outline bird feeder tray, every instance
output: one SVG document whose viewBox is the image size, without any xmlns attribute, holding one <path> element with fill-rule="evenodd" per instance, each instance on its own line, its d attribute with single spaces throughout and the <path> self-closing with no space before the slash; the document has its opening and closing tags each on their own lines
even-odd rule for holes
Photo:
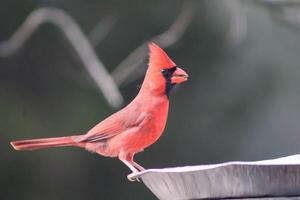
<svg viewBox="0 0 300 200">
<path fill-rule="evenodd" d="M 171 168 L 157 169 L 150 169 L 137 173 L 132 174 L 134 178 L 138 178 L 153 192 L 155 196 L 162 200 L 206 199 L 260 199 L 267 200 L 274 199 L 278 200 L 293 199 L 300 199 L 300 154 L 276 159 L 251 162 L 243 162 L 239 161 L 208 165 L 188 166 Z"/>
</svg>

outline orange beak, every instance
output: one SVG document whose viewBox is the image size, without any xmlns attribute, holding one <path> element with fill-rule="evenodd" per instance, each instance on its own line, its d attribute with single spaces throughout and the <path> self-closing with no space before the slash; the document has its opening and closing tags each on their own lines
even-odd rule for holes
<svg viewBox="0 0 300 200">
<path fill-rule="evenodd" d="M 177 84 L 187 81 L 188 78 L 188 74 L 183 70 L 181 68 L 177 67 L 177 68 L 173 74 L 171 78 L 171 83 L 176 84 Z"/>
</svg>

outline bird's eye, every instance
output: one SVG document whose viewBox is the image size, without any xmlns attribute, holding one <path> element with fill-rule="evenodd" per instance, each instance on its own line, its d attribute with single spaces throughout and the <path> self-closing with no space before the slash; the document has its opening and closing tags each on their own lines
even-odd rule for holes
<svg viewBox="0 0 300 200">
<path fill-rule="evenodd" d="M 163 75 L 164 76 L 166 77 L 167 75 L 168 77 L 169 71 L 166 69 L 162 69 L 161 72 Z"/>
<path fill-rule="evenodd" d="M 162 69 L 161 72 L 165 77 L 169 77 L 176 71 L 177 67 L 175 66 L 170 68 L 164 69 Z"/>
</svg>

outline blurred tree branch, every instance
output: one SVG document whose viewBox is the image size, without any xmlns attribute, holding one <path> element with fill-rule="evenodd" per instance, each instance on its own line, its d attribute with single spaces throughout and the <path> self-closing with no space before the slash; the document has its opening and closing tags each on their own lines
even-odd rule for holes
<svg viewBox="0 0 300 200">
<path fill-rule="evenodd" d="M 246 38 L 248 26 L 247 17 L 246 13 L 242 10 L 241 6 L 241 2 L 238 0 L 226 0 L 222 1 L 219 1 L 223 3 L 225 8 L 227 9 L 229 17 L 229 29 L 227 33 L 227 40 L 229 44 L 234 46 L 239 44 Z"/>
<path fill-rule="evenodd" d="M 117 84 L 120 85 L 124 83 L 131 74 L 133 74 L 140 65 L 146 60 L 147 56 L 147 46 L 149 42 L 154 42 L 159 44 L 162 48 L 166 48 L 176 43 L 186 31 L 191 22 L 195 12 L 195 4 L 191 1 L 185 1 L 182 7 L 180 12 L 176 18 L 168 29 L 162 33 L 148 40 L 139 46 L 128 55 L 115 69 L 112 73 L 112 75 Z M 135 73 L 136 77 L 133 77 L 130 81 L 135 80 L 141 74 Z"/>
<path fill-rule="evenodd" d="M 278 21 L 295 29 L 300 30 L 300 1 L 298 0 L 261 0 L 263 4 L 267 6 L 273 17 L 275 19 Z"/>
<path fill-rule="evenodd" d="M 183 4 L 180 12 L 171 25 L 166 31 L 146 41 L 133 51 L 116 67 L 111 76 L 108 72 L 105 66 L 97 56 L 92 46 L 98 46 L 113 28 L 116 22 L 116 17 L 111 15 L 104 17 L 95 27 L 90 33 L 88 37 L 86 37 L 76 22 L 66 13 L 62 10 L 54 8 L 41 8 L 32 12 L 15 32 L 9 40 L 0 43 L 0 56 L 5 57 L 12 55 L 21 48 L 28 39 L 35 31 L 39 26 L 45 23 L 50 23 L 59 28 L 77 53 L 85 68 L 105 97 L 111 107 L 118 108 L 123 102 L 123 98 L 117 86 L 124 83 L 147 58 L 147 44 L 151 41 L 157 43 L 164 48 L 168 47 L 174 44 L 180 39 L 187 29 L 191 22 L 195 12 L 195 4 L 191 1 L 185 1 Z M 135 73 L 133 79 L 134 80 L 139 77 L 142 73 Z"/>
<path fill-rule="evenodd" d="M 0 56 L 5 57 L 13 54 L 24 45 L 27 40 L 39 26 L 45 23 L 50 23 L 59 28 L 68 40 L 80 58 L 85 68 L 105 97 L 111 107 L 118 108 L 123 102 L 123 98 L 117 86 L 101 61 L 97 56 L 89 41 L 75 21 L 67 14 L 63 11 L 55 8 L 41 8 L 32 12 L 21 25 L 9 40 L 0 43 Z M 98 30 L 105 25 L 109 25 L 111 19 L 107 18 L 105 24 L 99 23 L 91 34 L 90 36 L 95 44 L 98 44 L 105 35 L 109 33 L 108 29 L 100 35 Z M 94 34 L 99 34 L 97 38 Z"/>
<path fill-rule="evenodd" d="M 98 24 L 96 24 L 96 25 L 88 35 L 88 38 L 90 42 L 94 47 L 98 46 L 107 35 L 111 32 L 117 21 L 117 17 L 113 15 L 106 15 L 108 16 L 104 16 L 104 18 L 100 20 Z"/>
<path fill-rule="evenodd" d="M 262 0 L 263 2 L 272 5 L 270 4 L 275 5 L 288 5 L 292 6 L 295 5 L 299 5 L 300 1 L 299 3 L 299 0 Z"/>
</svg>

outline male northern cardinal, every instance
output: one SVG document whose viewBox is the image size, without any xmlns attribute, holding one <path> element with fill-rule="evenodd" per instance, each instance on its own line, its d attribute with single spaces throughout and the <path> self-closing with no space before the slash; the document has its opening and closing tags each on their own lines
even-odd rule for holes
<svg viewBox="0 0 300 200">
<path fill-rule="evenodd" d="M 119 111 L 113 114 L 98 124 L 84 135 L 78 135 L 62 137 L 35 139 L 16 141 L 10 142 L 15 150 L 31 150 L 43 148 L 65 146 L 74 146 L 84 148 L 91 152 L 95 152 L 101 155 L 111 157 L 117 157 L 134 172 L 141 171 L 145 169 L 132 160 L 135 154 L 142 151 L 147 147 L 154 143 L 161 135 L 165 127 L 168 114 L 169 102 L 169 94 L 171 89 L 177 84 L 186 81 L 188 77 L 187 73 L 176 65 L 158 45 L 151 43 L 149 46 L 150 52 L 149 65 L 141 88 L 138 94 L 131 103 Z"/>
</svg>

